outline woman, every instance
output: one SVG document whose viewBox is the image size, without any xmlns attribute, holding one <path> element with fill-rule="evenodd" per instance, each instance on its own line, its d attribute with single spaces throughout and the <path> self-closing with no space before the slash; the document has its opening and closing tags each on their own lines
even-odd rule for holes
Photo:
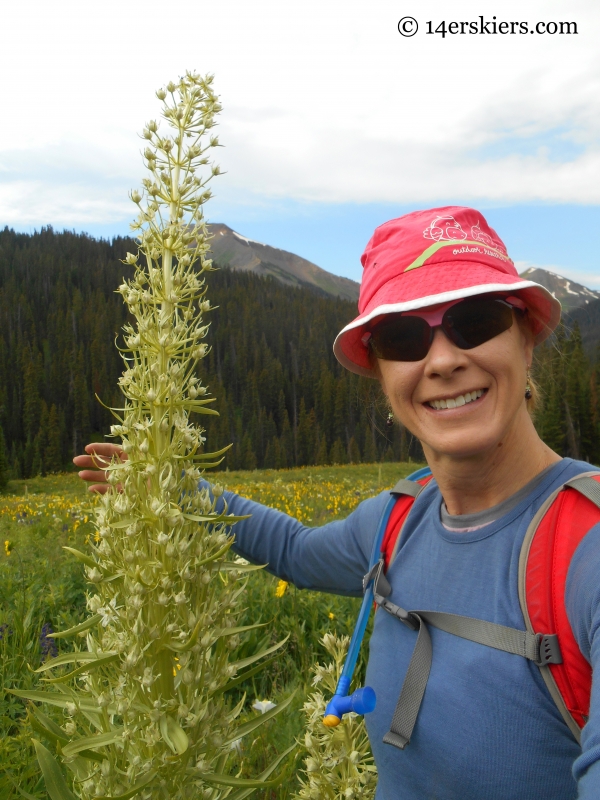
<svg viewBox="0 0 600 800">
<path fill-rule="evenodd" d="M 364 254 L 359 316 L 342 330 L 334 345 L 335 356 L 351 371 L 378 379 L 394 416 L 420 440 L 434 478 L 415 500 L 387 575 L 393 589 L 389 599 L 402 607 L 439 610 L 524 629 L 517 588 L 518 555 L 527 526 L 546 498 L 566 480 L 589 469 L 589 465 L 560 457 L 539 440 L 527 408 L 535 391 L 529 377 L 534 345 L 548 336 L 559 321 L 560 305 L 543 287 L 519 277 L 502 242 L 480 213 L 468 208 L 454 207 L 415 212 L 378 227 Z M 431 672 L 410 745 L 403 751 L 384 742 L 415 643 L 415 633 L 387 614 L 376 614 L 366 682 L 377 691 L 377 709 L 365 718 L 379 774 L 377 800 L 467 800 L 600 798 L 600 688 L 593 690 L 589 722 L 584 729 L 580 748 L 555 706 L 536 666 L 525 659 L 430 628 L 433 650 Z M 300 587 L 360 596 L 380 516 L 389 496 L 386 492 L 362 503 L 347 519 L 311 529 L 282 513 L 226 493 L 231 513 L 253 515 L 236 526 L 236 551 Z M 565 602 L 580 649 L 592 664 L 600 659 L 600 593 L 596 577 L 600 572 L 600 529 L 597 525 L 586 536 L 571 562 Z M 105 490 L 103 473 L 84 468 L 81 478 L 97 482 L 91 489 Z M 90 455 L 74 459 L 78 467 L 92 467 Z M 109 454 L 113 446 L 89 446 L 87 451 Z"/>
</svg>

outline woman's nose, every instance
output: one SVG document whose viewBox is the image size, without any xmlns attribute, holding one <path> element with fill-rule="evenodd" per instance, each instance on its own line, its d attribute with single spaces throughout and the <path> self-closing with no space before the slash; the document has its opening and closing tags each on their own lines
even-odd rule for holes
<svg viewBox="0 0 600 800">
<path fill-rule="evenodd" d="M 449 340 L 440 325 L 434 329 L 433 340 L 428 354 L 426 357 L 425 372 L 428 377 L 436 375 L 443 377 L 449 377 L 458 369 L 462 369 L 466 367 L 468 361 L 468 357 L 466 351 L 462 350 Z"/>
</svg>

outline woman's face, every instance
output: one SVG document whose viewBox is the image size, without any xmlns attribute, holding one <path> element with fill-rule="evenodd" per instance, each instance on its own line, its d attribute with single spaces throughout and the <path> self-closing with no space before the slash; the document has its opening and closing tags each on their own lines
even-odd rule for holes
<svg viewBox="0 0 600 800">
<path fill-rule="evenodd" d="M 531 363 L 533 351 L 533 335 L 525 323 L 519 325 L 516 319 L 510 329 L 471 350 L 462 350 L 452 343 L 439 327 L 435 329 L 434 338 L 427 357 L 417 362 L 397 362 L 378 359 L 381 385 L 391 404 L 394 414 L 422 443 L 427 454 L 428 448 L 436 454 L 460 459 L 480 455 L 502 444 L 512 434 L 518 435 L 519 425 L 530 424 L 524 398 L 527 368 Z M 448 400 L 457 402 L 456 407 L 442 407 Z"/>
</svg>

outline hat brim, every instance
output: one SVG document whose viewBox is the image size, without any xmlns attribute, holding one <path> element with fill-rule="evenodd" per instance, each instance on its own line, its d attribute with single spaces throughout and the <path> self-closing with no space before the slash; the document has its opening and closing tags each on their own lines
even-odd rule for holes
<svg viewBox="0 0 600 800">
<path fill-rule="evenodd" d="M 425 296 L 406 299 L 407 292 L 406 275 L 402 274 L 387 283 L 376 294 L 363 313 L 343 328 L 336 338 L 333 347 L 334 353 L 339 362 L 350 371 L 365 377 L 375 378 L 370 359 L 368 347 L 362 340 L 372 321 L 380 316 L 432 306 L 481 294 L 496 293 L 517 293 L 526 305 L 534 328 L 535 344 L 539 344 L 549 336 L 559 323 L 561 314 L 561 303 L 544 287 L 535 282 L 516 279 L 514 275 L 504 274 L 483 265 L 474 270 L 473 261 L 464 265 L 478 282 L 468 286 L 462 279 L 460 287 L 448 285 L 449 270 L 445 264 L 438 264 L 428 269 L 431 289 L 436 285 L 434 273 L 438 273 L 438 288 L 443 291 L 433 291 Z M 456 282 L 458 265 L 453 262 L 451 275 Z"/>
</svg>

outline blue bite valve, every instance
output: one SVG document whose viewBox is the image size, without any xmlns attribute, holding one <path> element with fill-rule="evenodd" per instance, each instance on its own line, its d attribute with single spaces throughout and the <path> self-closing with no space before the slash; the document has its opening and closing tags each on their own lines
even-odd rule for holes
<svg viewBox="0 0 600 800">
<path fill-rule="evenodd" d="M 376 696 L 375 692 L 372 688 L 367 686 L 356 690 L 351 696 L 336 694 L 329 703 L 325 711 L 323 722 L 328 727 L 336 727 L 341 721 L 342 716 L 347 713 L 352 712 L 362 715 L 372 712 L 375 708 L 376 704 Z"/>
</svg>

